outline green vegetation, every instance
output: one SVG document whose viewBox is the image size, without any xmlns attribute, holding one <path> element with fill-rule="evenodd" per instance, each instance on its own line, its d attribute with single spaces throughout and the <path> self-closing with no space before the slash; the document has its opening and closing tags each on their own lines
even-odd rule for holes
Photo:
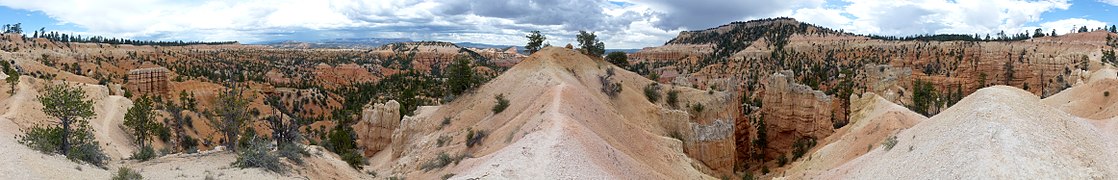
<svg viewBox="0 0 1118 180">
<path fill-rule="evenodd" d="M 914 104 L 909 107 L 916 112 L 926 116 L 932 116 L 931 111 L 929 109 L 934 107 L 936 99 L 938 98 L 938 95 L 930 82 L 926 82 L 918 79 L 914 81 L 913 90 L 913 94 L 912 99 Z"/>
<path fill-rule="evenodd" d="M 51 117 L 59 119 L 59 125 L 40 125 L 26 130 L 24 135 L 17 137 L 19 142 L 43 153 L 56 153 L 61 154 L 72 160 L 82 161 L 102 167 L 109 158 L 103 153 L 93 135 L 93 132 L 87 121 L 95 116 L 92 101 L 88 100 L 84 92 L 79 88 L 72 88 L 65 84 L 52 84 L 45 88 L 46 92 L 39 96 L 38 100 L 43 103 L 43 112 Z"/>
<path fill-rule="evenodd" d="M 474 66 L 470 64 L 472 60 L 467 56 L 458 56 L 453 63 L 451 63 L 448 67 L 447 81 L 449 96 L 457 96 L 479 86 L 483 83 L 484 79 L 473 70 Z"/>
<path fill-rule="evenodd" d="M 468 133 L 465 140 L 468 148 L 481 143 L 481 142 L 487 135 L 486 131 L 482 130 L 479 130 L 475 131 L 471 128 L 467 129 Z"/>
<path fill-rule="evenodd" d="M 576 38 L 579 44 L 580 49 L 583 54 L 594 57 L 601 57 L 605 52 L 605 47 L 604 43 L 599 41 L 595 33 L 591 32 L 589 33 L 585 31 L 580 31 Z"/>
<path fill-rule="evenodd" d="M 125 167 L 120 167 L 117 172 L 113 173 L 112 180 L 141 180 L 143 179 L 142 175 L 138 172 L 129 168 Z"/>
<path fill-rule="evenodd" d="M 223 135 L 223 146 L 237 152 L 237 146 L 238 134 L 246 125 L 251 117 L 247 109 L 251 99 L 255 98 L 246 97 L 245 91 L 234 84 L 231 88 L 219 94 L 214 101 L 214 106 L 213 110 L 218 117 L 211 117 L 209 123 L 214 128 Z"/>
<path fill-rule="evenodd" d="M 134 141 L 141 147 L 151 148 L 144 144 L 149 140 L 152 133 L 158 125 L 154 120 L 156 115 L 153 109 L 152 100 L 146 96 L 137 100 L 132 107 L 128 109 L 125 115 L 123 124 L 133 135 Z M 147 160 L 146 158 L 141 160 Z"/>
<path fill-rule="evenodd" d="M 145 161 L 152 159 L 156 156 L 154 150 L 151 146 L 141 146 L 140 150 L 137 151 L 132 154 L 130 158 L 135 160 L 142 161 L 140 162 Z"/>
<path fill-rule="evenodd" d="M 887 151 L 891 150 L 898 142 L 897 138 L 895 135 L 887 138 L 882 143 L 882 145 L 885 149 Z"/>
<path fill-rule="evenodd" d="M 435 158 L 421 165 L 420 169 L 427 171 L 442 168 L 452 163 L 456 164 L 466 156 L 462 155 L 452 157 L 446 153 L 442 152 Z"/>
<path fill-rule="evenodd" d="M 666 103 L 673 108 L 678 108 L 678 97 L 679 91 L 672 89 L 674 90 L 670 90 L 667 92 L 667 96 Z"/>
<path fill-rule="evenodd" d="M 654 103 L 658 102 L 661 97 L 660 90 L 661 89 L 659 83 L 652 83 L 644 87 L 644 94 L 649 101 L 649 102 Z"/>
<path fill-rule="evenodd" d="M 3 73 L 4 73 L 9 76 L 4 80 L 9 84 L 10 89 L 9 90 L 9 94 L 13 94 L 15 93 L 15 89 L 19 82 L 20 75 L 16 68 L 13 68 L 9 61 L 1 60 L 0 61 L 0 66 L 2 66 Z"/>
<path fill-rule="evenodd" d="M 510 106 L 510 104 L 503 94 L 499 94 L 495 96 L 496 104 L 492 109 L 492 111 L 496 114 L 503 112 L 504 110 Z"/>
<path fill-rule="evenodd" d="M 539 31 L 531 31 L 526 37 L 529 41 L 525 47 L 525 51 L 529 54 L 533 54 L 536 52 L 549 45 L 544 44 L 545 39 L 546 41 L 546 36 L 542 35 Z"/>
<path fill-rule="evenodd" d="M 340 125 L 335 127 L 328 133 L 322 145 L 328 150 L 337 154 L 352 167 L 359 168 L 366 163 L 365 159 L 357 149 L 355 140 L 356 136 L 351 127 Z"/>
<path fill-rule="evenodd" d="M 793 145 L 794 149 L 793 150 L 793 159 L 798 159 L 800 158 L 808 152 L 811 148 L 815 146 L 817 142 L 816 142 L 815 138 L 809 137 L 802 137 L 796 141 Z"/>
<path fill-rule="evenodd" d="M 616 98 L 622 90 L 623 85 L 619 82 L 613 82 L 613 76 L 615 75 L 615 71 L 613 67 L 611 67 L 606 70 L 606 74 L 603 76 L 598 76 L 599 81 L 601 84 L 601 91 L 611 98 Z"/>
<path fill-rule="evenodd" d="M 284 172 L 285 168 L 276 155 L 269 154 L 268 142 L 259 137 L 251 137 L 248 141 L 246 146 L 238 152 L 236 161 L 234 163 L 235 166 L 243 168 L 261 168 L 273 172 Z"/>
<path fill-rule="evenodd" d="M 696 103 L 692 105 L 691 104 L 691 109 L 693 114 L 697 115 L 703 112 L 704 110 L 704 105 L 703 107 L 702 103 Z"/>
<path fill-rule="evenodd" d="M 606 60 L 611 63 L 619 67 L 627 69 L 629 64 L 628 59 L 627 61 L 628 58 L 625 52 L 615 51 L 611 52 L 606 55 Z"/>
</svg>

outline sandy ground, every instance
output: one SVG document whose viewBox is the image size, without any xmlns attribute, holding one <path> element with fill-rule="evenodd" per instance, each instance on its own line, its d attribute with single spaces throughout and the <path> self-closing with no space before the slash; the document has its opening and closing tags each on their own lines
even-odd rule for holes
<svg viewBox="0 0 1118 180">
<path fill-rule="evenodd" d="M 955 179 L 987 178 L 998 179 L 1026 177 L 1044 179 L 1111 179 L 1118 176 L 1118 145 L 1111 134 L 1092 125 L 1091 121 L 1045 106 L 1037 96 L 1016 88 L 1005 86 L 995 86 L 979 90 L 940 114 L 897 134 L 898 143 L 890 150 L 878 146 L 867 154 L 828 172 L 820 177 L 846 179 L 936 179 L 940 178 Z"/>
<path fill-rule="evenodd" d="M 784 176 L 788 179 L 800 179 L 808 177 L 816 177 L 827 170 L 835 168 L 847 162 L 870 152 L 873 147 L 877 147 L 887 138 L 902 130 L 907 129 L 928 119 L 926 117 L 891 102 L 873 93 L 865 93 L 863 98 L 853 103 L 866 103 L 861 107 L 853 107 L 852 110 L 858 110 L 853 113 L 851 117 L 864 117 L 857 119 L 852 119 L 851 123 L 837 130 L 834 134 L 823 140 L 819 141 L 820 145 L 813 149 L 810 154 L 789 165 L 785 172 L 776 174 L 775 176 Z"/>
<path fill-rule="evenodd" d="M 593 60 L 574 51 L 558 47 L 546 49 L 537 53 L 475 91 L 430 112 L 418 113 L 418 117 L 406 118 L 401 125 L 413 136 L 403 142 L 405 147 L 400 158 L 385 157 L 386 151 L 373 155 L 370 169 L 384 176 L 401 176 L 410 179 L 431 179 L 454 173 L 452 179 L 480 178 L 485 179 L 521 179 L 544 178 L 575 179 L 712 179 L 695 168 L 695 161 L 684 154 L 681 141 L 666 137 L 660 120 L 660 106 L 648 102 L 639 89 L 653 81 L 619 69 L 615 78 L 625 83 L 624 91 L 613 99 L 600 92 L 599 77 L 612 65 L 600 60 Z M 432 161 L 440 152 L 451 155 L 472 154 L 472 158 L 466 158 L 459 164 L 429 171 L 420 170 L 418 166 Z M 490 133 L 480 146 L 468 148 L 463 143 L 467 129 L 484 130 Z M 493 96 L 504 93 L 512 105 L 502 113 L 494 113 L 489 109 L 495 104 Z M 694 101 L 708 99 L 690 98 L 687 93 L 704 94 L 708 92 L 690 89 L 680 95 Z M 449 145 L 439 147 L 434 142 L 441 137 L 448 137 L 452 139 Z M 446 117 L 452 118 L 451 125 L 440 128 L 439 124 Z"/>
</svg>

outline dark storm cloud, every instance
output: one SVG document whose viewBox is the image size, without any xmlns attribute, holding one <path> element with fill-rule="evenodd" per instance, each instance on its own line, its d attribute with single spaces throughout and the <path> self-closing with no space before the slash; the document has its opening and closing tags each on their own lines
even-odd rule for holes
<svg viewBox="0 0 1118 180">
<path fill-rule="evenodd" d="M 508 19 L 518 24 L 541 25 L 558 25 L 569 31 L 579 30 L 602 31 L 617 30 L 623 28 L 632 22 L 646 17 L 639 14 L 630 12 L 617 17 L 606 14 L 604 10 L 609 3 L 603 0 L 532 0 L 522 1 L 492 0 L 461 0 L 457 1 L 445 2 L 435 12 L 447 16 L 475 15 L 485 17 Z"/>
<path fill-rule="evenodd" d="M 653 14 L 659 19 L 654 25 L 658 28 L 665 30 L 672 30 L 680 28 L 689 29 L 702 29 L 714 27 L 734 21 L 740 21 L 748 18 L 767 17 L 781 12 L 790 10 L 798 7 L 811 6 L 821 4 L 821 2 L 808 1 L 802 0 L 635 0 L 635 2 L 645 3 L 655 7 L 659 10 Z"/>
</svg>

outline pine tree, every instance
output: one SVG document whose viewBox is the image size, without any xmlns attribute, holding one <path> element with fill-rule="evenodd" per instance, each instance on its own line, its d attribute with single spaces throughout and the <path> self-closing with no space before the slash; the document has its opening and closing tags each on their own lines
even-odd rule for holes
<svg viewBox="0 0 1118 180">
<path fill-rule="evenodd" d="M 604 43 L 599 41 L 594 33 L 589 33 L 585 31 L 580 31 L 576 38 L 583 53 L 590 56 L 599 57 L 603 55 L 605 51 L 605 47 Z"/>
<path fill-rule="evenodd" d="M 61 126 L 61 138 L 58 151 L 62 154 L 69 155 L 72 143 L 70 138 L 75 131 L 85 129 L 88 124 L 87 119 L 93 118 L 95 114 L 93 110 L 93 102 L 87 99 L 85 92 L 78 88 L 71 88 L 64 84 L 58 84 L 54 85 L 48 85 L 44 94 L 38 97 L 39 101 L 43 104 L 43 112 L 47 115 L 58 119 Z"/>
<path fill-rule="evenodd" d="M 129 108 L 125 115 L 125 121 L 122 123 L 132 132 L 136 142 L 141 147 L 146 147 L 145 142 L 150 139 L 150 135 L 157 124 L 154 122 L 155 116 L 152 105 L 152 100 L 146 96 L 137 100 L 133 107 Z"/>
<path fill-rule="evenodd" d="M 528 53 L 528 54 L 532 54 L 538 51 L 544 47 L 543 43 L 546 39 L 546 36 L 542 35 L 539 31 L 532 31 L 525 37 L 529 40 L 525 48 Z"/>
<path fill-rule="evenodd" d="M 220 117 L 211 117 L 209 121 L 210 125 L 216 128 L 223 136 L 223 144 L 230 150 L 236 151 L 236 147 L 239 133 L 243 127 L 247 124 L 248 119 L 250 118 L 247 109 L 251 98 L 244 97 L 243 89 L 238 88 L 235 84 L 232 87 L 218 95 L 215 100 L 215 106 L 214 111 Z"/>
</svg>

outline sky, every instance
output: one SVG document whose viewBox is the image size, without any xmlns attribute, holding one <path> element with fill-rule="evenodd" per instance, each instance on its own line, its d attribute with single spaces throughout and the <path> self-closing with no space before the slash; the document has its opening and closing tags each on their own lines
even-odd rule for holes
<svg viewBox="0 0 1118 180">
<path fill-rule="evenodd" d="M 223 41 L 257 43 L 290 40 L 304 41 L 340 38 L 403 38 L 455 42 L 469 42 L 506 45 L 525 45 L 528 31 L 540 30 L 552 45 L 576 44 L 574 38 L 579 30 L 594 31 L 609 49 L 631 49 L 662 45 L 682 31 L 707 29 L 732 22 L 773 17 L 791 17 L 804 22 L 860 34 L 901 35 L 957 33 L 962 34 L 992 34 L 1002 31 L 1013 34 L 1042 28 L 1044 32 L 1067 33 L 1079 25 L 1094 28 L 1118 24 L 1118 0 L 814 0 L 438 0 L 194 0 L 184 1 L 162 0 L 0 0 L 0 24 L 22 23 L 25 32 L 41 29 L 78 34 L 146 40 Z"/>
</svg>

